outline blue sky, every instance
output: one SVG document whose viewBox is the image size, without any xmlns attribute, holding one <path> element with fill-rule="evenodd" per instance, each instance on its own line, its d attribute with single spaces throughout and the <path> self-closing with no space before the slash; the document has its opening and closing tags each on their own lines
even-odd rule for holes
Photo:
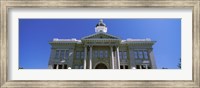
<svg viewBox="0 0 200 88">
<path fill-rule="evenodd" d="M 44 69 L 48 68 L 48 62 L 50 55 L 50 49 L 51 47 L 48 42 L 52 41 L 53 38 L 73 38 L 80 39 L 85 36 L 96 33 L 94 28 L 99 21 L 99 19 L 19 19 L 19 66 L 28 69 Z M 154 54 L 157 66 L 158 69 L 163 67 L 171 69 L 176 69 L 178 64 L 181 57 L 181 19 L 103 19 L 104 23 L 108 26 L 108 33 L 113 35 L 118 36 L 122 39 L 133 38 L 150 38 L 155 41 L 157 41 L 153 47 Z"/>
</svg>

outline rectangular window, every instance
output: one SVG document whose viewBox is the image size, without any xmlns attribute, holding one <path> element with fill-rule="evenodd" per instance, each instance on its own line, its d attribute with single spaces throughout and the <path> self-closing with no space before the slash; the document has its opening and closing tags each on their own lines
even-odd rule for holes
<svg viewBox="0 0 200 88">
<path fill-rule="evenodd" d="M 136 69 L 140 69 L 140 65 L 136 65 Z"/>
<path fill-rule="evenodd" d="M 53 67 L 53 69 L 57 69 L 57 64 L 54 64 Z"/>
<path fill-rule="evenodd" d="M 125 69 L 128 69 L 128 65 L 125 65 Z"/>
<path fill-rule="evenodd" d="M 120 65 L 120 69 L 123 69 L 123 65 Z"/>
<path fill-rule="evenodd" d="M 81 52 L 81 59 L 84 59 L 84 52 Z"/>
<path fill-rule="evenodd" d="M 69 59 L 69 52 L 70 51 L 66 50 L 65 55 L 65 59 Z"/>
<path fill-rule="evenodd" d="M 63 59 L 64 59 L 64 54 L 65 50 L 61 50 L 60 53 L 60 58 Z"/>
<path fill-rule="evenodd" d="M 76 52 L 76 59 L 79 59 L 80 57 L 80 52 Z"/>
<path fill-rule="evenodd" d="M 104 57 L 107 58 L 108 58 L 108 53 L 107 49 L 104 53 Z"/>
<path fill-rule="evenodd" d="M 98 51 L 96 49 L 94 52 L 94 57 L 97 58 L 98 56 Z"/>
<path fill-rule="evenodd" d="M 142 69 L 146 69 L 146 65 L 142 65 Z"/>
<path fill-rule="evenodd" d="M 122 52 L 119 52 L 119 56 L 121 60 L 122 58 Z"/>
<path fill-rule="evenodd" d="M 65 69 L 67 69 L 67 65 L 65 63 L 64 68 Z"/>
<path fill-rule="evenodd" d="M 140 51 L 137 53 L 139 54 L 139 58 L 142 59 L 143 57 L 143 53 L 144 52 Z"/>
<path fill-rule="evenodd" d="M 59 52 L 61 51 L 57 50 L 56 49 L 56 53 L 55 58 L 59 58 Z"/>
<path fill-rule="evenodd" d="M 98 57 L 103 58 L 103 51 L 101 51 L 99 52 L 100 56 Z"/>
<path fill-rule="evenodd" d="M 123 59 L 127 59 L 127 52 L 123 52 Z"/>
<path fill-rule="evenodd" d="M 147 51 L 144 51 L 143 54 L 144 54 L 144 58 L 147 59 L 148 59 L 148 55 Z"/>
<path fill-rule="evenodd" d="M 136 51 L 134 51 L 134 58 L 137 59 L 138 57 L 138 52 Z"/>
</svg>

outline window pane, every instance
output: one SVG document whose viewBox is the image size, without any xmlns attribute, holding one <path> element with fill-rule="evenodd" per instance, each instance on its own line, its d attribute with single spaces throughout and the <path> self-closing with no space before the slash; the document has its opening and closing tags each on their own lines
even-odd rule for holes
<svg viewBox="0 0 200 88">
<path fill-rule="evenodd" d="M 53 69 L 57 69 L 57 64 L 54 64 L 53 67 Z"/>
<path fill-rule="evenodd" d="M 142 59 L 143 58 L 143 54 L 142 51 L 139 51 L 138 54 L 139 54 L 139 58 Z"/>
<path fill-rule="evenodd" d="M 98 51 L 96 49 L 94 52 L 94 57 L 97 58 L 98 56 Z"/>
<path fill-rule="evenodd" d="M 56 53 L 55 58 L 59 58 L 59 50 L 56 50 Z"/>
<path fill-rule="evenodd" d="M 137 59 L 138 57 L 138 52 L 136 51 L 134 51 L 134 58 Z"/>
<path fill-rule="evenodd" d="M 60 58 L 63 59 L 64 59 L 64 54 L 65 50 L 61 50 L 60 54 Z"/>
<path fill-rule="evenodd" d="M 119 52 L 119 56 L 121 60 L 122 58 L 122 52 Z"/>
<path fill-rule="evenodd" d="M 146 69 L 146 65 L 142 65 L 142 69 Z"/>
<path fill-rule="evenodd" d="M 136 65 L 136 69 L 140 69 L 140 65 Z"/>
<path fill-rule="evenodd" d="M 105 58 L 108 58 L 108 51 L 105 51 L 105 56 L 104 54 Z"/>
<path fill-rule="evenodd" d="M 148 59 L 148 55 L 147 51 L 142 52 L 144 53 L 144 58 L 147 59 Z"/>
<path fill-rule="evenodd" d="M 84 52 L 81 52 L 81 59 L 85 58 L 84 57 Z"/>
<path fill-rule="evenodd" d="M 128 69 L 128 65 L 125 65 L 125 69 Z"/>
<path fill-rule="evenodd" d="M 100 58 L 103 58 L 103 51 L 100 51 Z"/>
<path fill-rule="evenodd" d="M 120 69 L 123 69 L 123 65 L 120 65 Z"/>
<path fill-rule="evenodd" d="M 64 69 L 67 69 L 67 65 L 64 65 Z"/>
<path fill-rule="evenodd" d="M 127 52 L 123 52 L 123 58 L 126 59 L 127 59 Z"/>
</svg>

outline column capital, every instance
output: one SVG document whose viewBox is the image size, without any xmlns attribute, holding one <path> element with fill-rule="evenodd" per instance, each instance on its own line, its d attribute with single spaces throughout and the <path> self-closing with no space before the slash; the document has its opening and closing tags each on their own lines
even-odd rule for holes
<svg viewBox="0 0 200 88">
<path fill-rule="evenodd" d="M 87 53 L 87 47 L 87 46 L 83 48 L 85 48 L 84 51 L 85 54 L 84 59 L 84 67 L 82 68 L 86 69 L 86 65 Z"/>
<path fill-rule="evenodd" d="M 89 69 L 92 69 L 92 46 L 88 46 L 90 47 L 90 54 L 89 65 Z"/>
<path fill-rule="evenodd" d="M 119 47 L 116 47 L 116 51 L 117 53 L 116 58 L 117 56 L 117 62 L 118 66 L 117 66 L 119 70 L 120 68 L 120 64 L 119 51 Z"/>
</svg>

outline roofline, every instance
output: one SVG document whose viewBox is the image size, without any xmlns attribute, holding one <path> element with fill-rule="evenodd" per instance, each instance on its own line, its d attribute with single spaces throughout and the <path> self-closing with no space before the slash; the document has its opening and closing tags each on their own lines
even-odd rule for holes
<svg viewBox="0 0 200 88">
<path fill-rule="evenodd" d="M 109 35 L 113 37 L 115 37 L 119 39 L 122 39 L 119 37 L 115 36 L 108 33 L 101 32 L 97 32 L 97 33 L 92 34 L 81 38 L 81 40 L 82 40 L 88 37 L 98 34 L 105 34 Z"/>
</svg>

